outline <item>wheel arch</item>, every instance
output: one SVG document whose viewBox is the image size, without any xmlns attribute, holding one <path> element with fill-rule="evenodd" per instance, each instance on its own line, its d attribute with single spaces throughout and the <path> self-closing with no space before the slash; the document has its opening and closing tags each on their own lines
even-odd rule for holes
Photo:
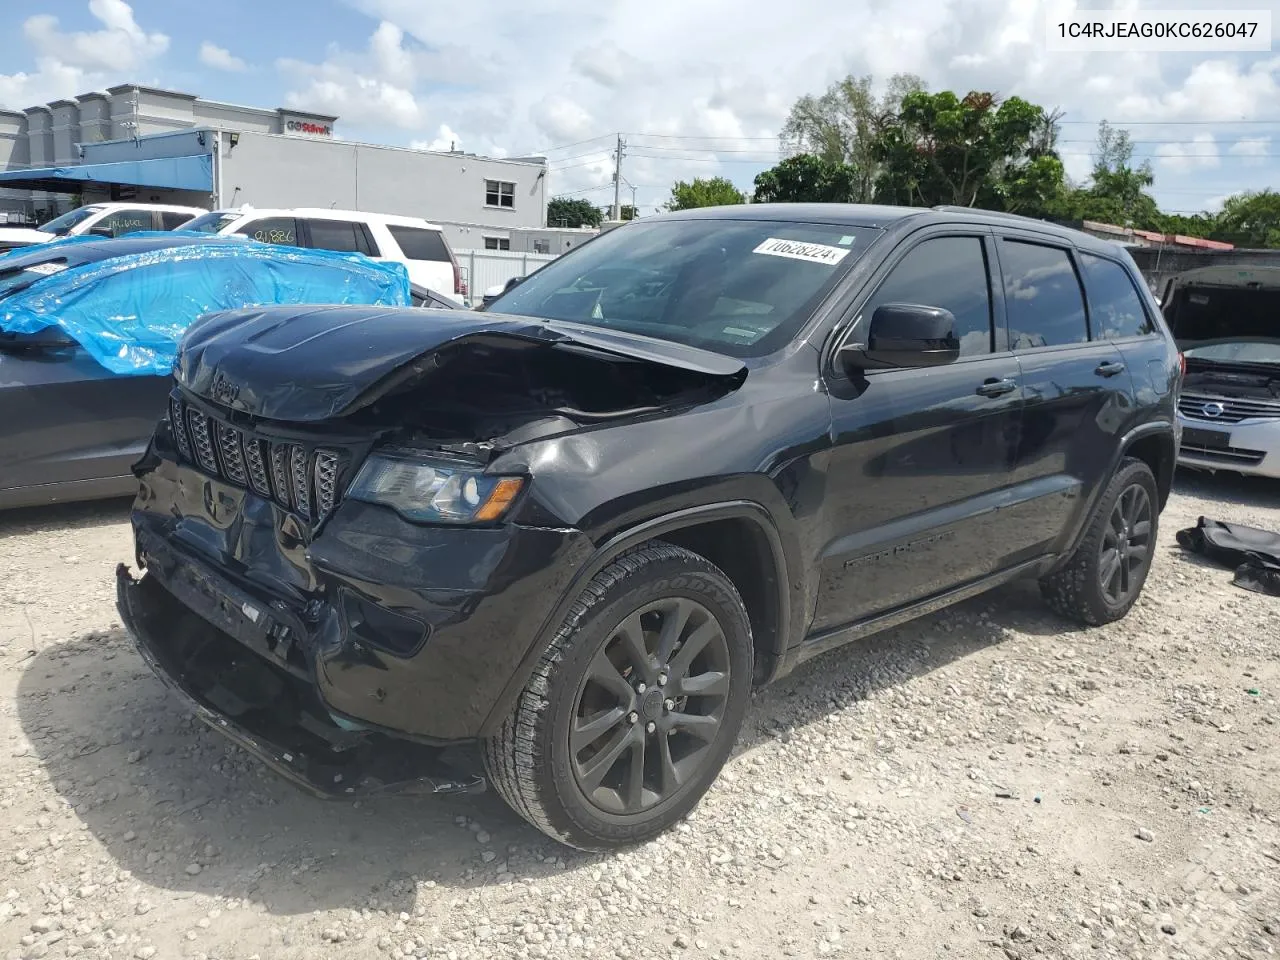
<svg viewBox="0 0 1280 960">
<path fill-rule="evenodd" d="M 597 573 L 620 556 L 644 544 L 659 541 L 688 549 L 719 567 L 738 589 L 751 621 L 754 645 L 754 683 L 763 684 L 774 678 L 781 667 L 790 627 L 791 605 L 785 554 L 779 533 L 767 509 L 755 501 L 737 500 L 703 505 L 674 511 L 631 526 L 604 541 L 578 570 L 535 635 L 535 639 L 511 677 L 481 729 L 481 736 L 490 736 L 499 728 L 540 657 L 577 597 Z"/>
<path fill-rule="evenodd" d="M 1113 468 L 1113 472 L 1126 457 L 1141 460 L 1149 466 L 1156 480 L 1159 497 L 1158 507 L 1162 511 L 1171 493 L 1177 458 L 1177 446 L 1173 424 L 1164 422 L 1145 425 L 1130 432 L 1122 443 L 1119 458 Z"/>
</svg>

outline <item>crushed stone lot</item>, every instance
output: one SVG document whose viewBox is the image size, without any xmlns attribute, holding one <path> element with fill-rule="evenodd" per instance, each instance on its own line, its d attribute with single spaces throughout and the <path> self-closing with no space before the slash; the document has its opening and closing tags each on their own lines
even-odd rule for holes
<svg viewBox="0 0 1280 960">
<path fill-rule="evenodd" d="M 0 957 L 168 958 L 543 957 L 619 958 L 714 957 L 1269 957 L 1280 947 L 1280 600 L 1232 587 L 1230 572 L 1179 551 L 1173 534 L 1202 515 L 1280 530 L 1280 483 L 1185 475 L 1162 518 L 1157 560 L 1141 602 L 1124 622 L 1081 631 L 1046 612 L 1033 585 L 1018 584 L 816 660 L 754 698 L 738 751 L 694 817 L 657 842 L 612 856 L 579 855 L 545 839 L 489 795 L 451 799 L 391 797 L 357 803 L 311 800 L 186 714 L 134 652 L 114 613 L 114 566 L 133 562 L 126 502 L 0 514 Z"/>
</svg>

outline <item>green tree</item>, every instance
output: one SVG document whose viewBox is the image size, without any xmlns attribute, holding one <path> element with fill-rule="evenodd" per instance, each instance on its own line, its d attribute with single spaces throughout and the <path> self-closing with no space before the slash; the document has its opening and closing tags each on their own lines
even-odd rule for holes
<svg viewBox="0 0 1280 960">
<path fill-rule="evenodd" d="M 856 77 L 851 75 L 833 84 L 820 96 L 807 95 L 798 99 L 792 107 L 781 131 L 781 138 L 791 153 L 807 153 L 833 164 L 846 164 L 854 169 L 850 199 L 854 202 L 872 201 L 880 164 L 875 149 L 875 141 L 884 123 L 899 112 L 904 98 L 909 94 L 926 89 L 922 80 L 914 75 L 899 74 L 890 78 L 885 94 L 877 100 L 873 90 L 873 80 L 870 76 Z"/>
<path fill-rule="evenodd" d="M 580 198 L 556 197 L 549 201 L 547 207 L 546 222 L 548 227 L 569 227 L 573 228 L 586 226 L 599 227 L 602 221 L 602 212 L 588 200 Z"/>
<path fill-rule="evenodd" d="M 875 139 L 874 153 L 881 166 L 875 194 L 880 201 L 926 206 L 943 204 L 1000 209 L 1033 215 L 1048 215 L 1061 203 L 1065 188 L 1062 165 L 1055 151 L 1057 115 L 1015 96 L 1001 102 L 993 93 L 974 91 L 962 99 L 949 90 L 935 94 L 919 91 L 904 96 L 900 113 L 884 121 Z"/>
<path fill-rule="evenodd" d="M 800 154 L 782 161 L 774 167 L 755 176 L 754 203 L 786 202 L 791 203 L 806 202 L 829 203 L 853 202 L 859 172 L 852 165 L 827 159 L 811 154 Z"/>
<path fill-rule="evenodd" d="M 746 198 L 730 181 L 722 177 L 696 178 L 689 182 L 678 181 L 672 186 L 671 197 L 664 207 L 670 211 L 675 211 L 703 207 L 740 204 L 744 203 Z"/>
<path fill-rule="evenodd" d="M 1074 191 L 1069 201 L 1072 216 L 1077 219 L 1093 220 L 1141 229 L 1161 229 L 1161 215 L 1155 201 L 1145 190 L 1154 183 L 1154 173 L 1148 160 L 1135 167 L 1133 161 L 1133 147 L 1127 131 L 1116 129 L 1104 121 L 1099 126 L 1093 168 L 1089 185 L 1082 189 Z"/>
<path fill-rule="evenodd" d="M 1217 215 L 1213 238 L 1247 247 L 1280 247 L 1280 192 L 1268 190 L 1242 193 L 1228 198 L 1224 203 L 1221 213 Z"/>
</svg>

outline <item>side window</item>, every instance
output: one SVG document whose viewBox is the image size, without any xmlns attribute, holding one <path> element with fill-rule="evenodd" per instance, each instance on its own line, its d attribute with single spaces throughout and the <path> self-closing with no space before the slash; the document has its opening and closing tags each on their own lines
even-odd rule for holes
<svg viewBox="0 0 1280 960">
<path fill-rule="evenodd" d="M 235 232 L 263 242 L 280 245 L 298 246 L 296 221 L 292 218 L 263 218 L 248 222 L 239 228 Z"/>
<path fill-rule="evenodd" d="M 193 215 L 188 213 L 160 211 L 161 225 L 161 229 L 166 231 L 173 230 L 179 227 L 193 219 Z"/>
<path fill-rule="evenodd" d="M 108 232 L 113 237 L 119 237 L 130 233 L 142 231 L 149 231 L 153 229 L 153 214 L 151 210 L 143 209 L 120 209 L 112 212 L 101 219 L 91 229 L 95 232 Z"/>
<path fill-rule="evenodd" d="M 388 230 L 406 258 L 412 260 L 434 261 L 447 263 L 451 262 L 448 248 L 441 233 L 435 230 L 393 225 L 389 225 Z"/>
<path fill-rule="evenodd" d="M 360 252 L 371 257 L 379 257 L 381 254 L 378 246 L 367 224 L 363 223 L 358 223 L 354 225 L 357 231 L 357 240 Z"/>
<path fill-rule="evenodd" d="M 1155 332 L 1155 326 L 1144 305 L 1128 271 L 1118 263 L 1088 254 L 1081 254 L 1081 262 L 1085 275 L 1094 339 L 1120 339 L 1150 335 Z"/>
<path fill-rule="evenodd" d="M 318 249 L 340 252 L 361 252 L 356 225 L 351 222 L 319 219 L 302 220 L 309 227 L 310 241 L 309 246 Z"/>
<path fill-rule="evenodd" d="M 1079 280 L 1069 252 L 1063 248 L 1003 239 L 999 243 L 1011 344 L 1014 350 L 1050 346 L 1059 346 L 1087 342 L 1088 334 L 1085 307 Z"/>
<path fill-rule="evenodd" d="M 939 237 L 924 241 L 905 255 L 885 278 L 862 310 L 863 322 L 868 322 L 877 307 L 890 303 L 908 303 L 945 308 L 955 316 L 961 356 L 988 355 L 992 350 L 992 314 L 988 270 L 982 240 L 978 237 Z"/>
</svg>

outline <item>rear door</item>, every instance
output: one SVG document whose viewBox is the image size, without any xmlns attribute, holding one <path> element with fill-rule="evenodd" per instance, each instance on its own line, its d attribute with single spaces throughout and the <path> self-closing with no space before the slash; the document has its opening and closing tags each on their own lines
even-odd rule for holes
<svg viewBox="0 0 1280 960">
<path fill-rule="evenodd" d="M 336 252 L 359 253 L 372 257 L 377 257 L 377 249 L 373 242 L 366 225 L 356 222 L 332 219 L 306 218 L 297 220 L 301 245 L 311 248 Z"/>
<path fill-rule="evenodd" d="M 142 455 L 158 420 L 163 416 L 171 378 L 122 376 L 111 374 L 80 347 L 31 347 L 32 338 L 14 337 L 10 343 L 0 343 L 0 493 L 52 484 L 118 479 L 124 493 L 132 482 L 129 467 Z"/>
<path fill-rule="evenodd" d="M 412 281 L 433 291 L 454 298 L 458 293 L 453 256 L 441 231 L 417 227 L 388 224 L 385 228 L 398 248 L 400 257 L 392 250 L 383 250 L 383 256 L 405 263 Z"/>
<path fill-rule="evenodd" d="M 1018 533 L 1020 545 L 1028 557 L 1059 550 L 1073 531 L 1089 496 L 1106 480 L 1118 439 L 1134 406 L 1133 383 L 1125 358 L 1115 344 L 1100 336 L 1092 337 L 1079 257 L 1071 245 L 1039 234 L 1001 229 L 997 244 L 1011 349 L 1019 361 L 1025 400 L 1013 481 L 1038 507 Z"/>
</svg>

